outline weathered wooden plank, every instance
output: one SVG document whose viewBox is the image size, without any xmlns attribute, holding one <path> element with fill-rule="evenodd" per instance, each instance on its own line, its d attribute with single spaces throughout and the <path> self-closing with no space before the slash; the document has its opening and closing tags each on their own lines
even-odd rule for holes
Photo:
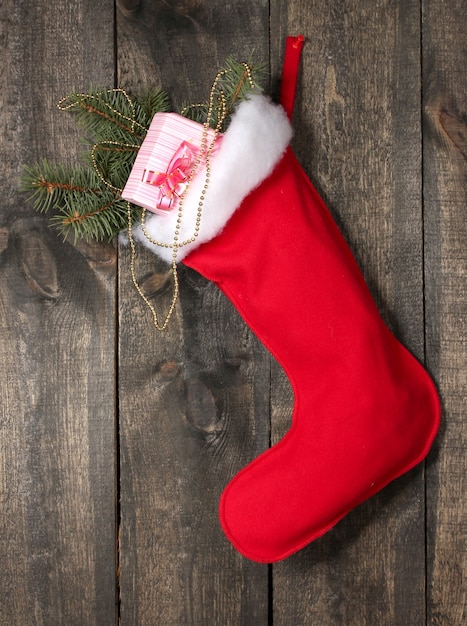
<svg viewBox="0 0 467 626">
<path fill-rule="evenodd" d="M 60 241 L 18 192 L 18 179 L 23 166 L 45 156 L 64 162 L 75 157 L 81 150 L 77 133 L 68 117 L 55 108 L 56 101 L 70 90 L 113 81 L 113 10 L 111 1 L 95 4 L 85 1 L 49 3 L 4 1 L 1 16 L 1 159 L 2 165 L 0 221 L 0 258 L 2 277 L 0 284 L 0 562 L 0 623 L 5 626 L 31 624 L 112 624 L 115 616 L 114 411 L 114 249 L 109 247 L 76 246 Z"/>
<path fill-rule="evenodd" d="M 449 2 L 426 0 L 423 4 L 423 58 L 424 168 L 426 303 L 428 363 L 438 382 L 443 403 L 444 417 L 442 432 L 427 467 L 428 539 L 428 604 L 428 623 L 435 625 L 460 624 L 467 622 L 467 460 L 467 429 L 465 417 L 467 390 L 467 282 L 467 223 L 466 219 L 467 181 L 467 124 L 467 86 L 465 72 L 467 61 L 465 34 L 467 26 L 467 7 L 460 0 Z"/>
<path fill-rule="evenodd" d="M 268 619 L 268 566 L 251 563 L 234 551 L 221 532 L 216 511 L 220 493 L 233 474 L 269 444 L 269 358 L 226 299 L 214 287 L 191 270 L 180 269 L 181 296 L 168 330 L 159 334 L 153 328 L 150 314 L 139 300 L 130 281 L 128 250 L 122 249 L 120 276 L 120 372 L 119 376 L 121 467 L 121 625 L 224 624 L 266 624 Z M 216 72 L 230 53 L 245 59 L 255 47 L 257 59 L 268 59 L 268 3 L 221 3 L 211 2 L 144 4 L 134 12 L 120 11 L 118 18 L 118 61 L 119 83 L 135 92 L 159 84 L 170 92 L 175 110 L 184 102 L 206 101 Z M 151 254 L 139 250 L 137 275 L 160 312 L 169 305 L 172 287 L 167 268 Z"/>
<path fill-rule="evenodd" d="M 355 254 L 382 314 L 398 335 L 419 358 L 423 358 L 423 300 L 421 194 L 420 63 L 419 2 L 307 2 L 273 2 L 271 15 L 273 71 L 278 75 L 284 35 L 303 33 L 306 37 L 294 124 L 297 131 L 293 143 L 298 157 L 329 206 Z M 329 534 L 296 555 L 273 567 L 273 624 L 367 625 L 424 624 L 424 487 L 422 467 L 417 469 L 354 511 Z M 273 439 L 278 440 L 290 424 L 291 393 L 282 373 L 274 372 Z"/>
</svg>

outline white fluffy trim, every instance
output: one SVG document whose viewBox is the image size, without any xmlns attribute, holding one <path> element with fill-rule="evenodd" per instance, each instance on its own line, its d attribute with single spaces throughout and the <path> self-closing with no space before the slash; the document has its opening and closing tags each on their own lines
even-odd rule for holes
<svg viewBox="0 0 467 626">
<path fill-rule="evenodd" d="M 217 235 L 222 229 L 246 196 L 266 178 L 270 175 L 283 154 L 292 136 L 291 126 L 283 108 L 261 95 L 253 95 L 239 105 L 223 138 L 219 149 L 212 158 L 210 179 L 202 210 L 201 223 L 196 241 L 178 249 L 177 261 L 181 260 L 193 249 Z M 201 171 L 192 182 L 184 200 L 182 221 L 179 242 L 192 238 L 195 227 L 200 195 L 205 182 L 205 171 Z M 172 245 L 178 212 L 175 210 L 166 215 L 151 214 L 146 220 L 146 229 L 152 239 Z M 156 246 L 147 240 L 139 224 L 134 230 L 134 237 L 166 261 L 171 262 L 173 253 L 172 249 Z"/>
</svg>

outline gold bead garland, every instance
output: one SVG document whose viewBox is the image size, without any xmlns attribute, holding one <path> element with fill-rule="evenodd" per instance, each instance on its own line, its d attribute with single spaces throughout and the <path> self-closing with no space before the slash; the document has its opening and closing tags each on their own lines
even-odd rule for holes
<svg viewBox="0 0 467 626">
<path fill-rule="evenodd" d="M 130 270 L 135 288 L 152 313 L 155 328 L 160 331 L 165 330 L 175 309 L 179 293 L 179 284 L 177 266 L 178 249 L 195 241 L 198 236 L 201 223 L 202 212 L 205 198 L 209 185 L 211 174 L 211 154 L 223 124 L 228 114 L 225 97 L 222 91 L 218 94 L 218 120 L 214 130 L 213 140 L 207 146 L 207 137 L 210 126 L 209 122 L 214 114 L 214 101 L 218 84 L 221 78 L 226 74 L 228 70 L 222 70 L 217 74 L 210 91 L 207 116 L 206 120 L 203 124 L 204 128 L 201 143 L 201 147 L 197 159 L 188 179 L 186 187 L 179 200 L 176 225 L 173 242 L 170 244 L 158 241 L 150 236 L 147 230 L 145 221 L 147 210 L 143 209 L 141 220 L 141 226 L 144 236 L 154 245 L 165 248 L 172 248 L 172 265 L 171 270 L 174 285 L 171 303 L 164 321 L 161 325 L 157 313 L 152 304 L 142 291 L 137 281 L 135 270 L 135 260 L 136 250 L 132 232 L 131 211 L 128 207 L 128 234 L 131 250 Z M 194 234 L 188 239 L 179 243 L 179 238 L 185 198 L 191 183 L 203 160 L 203 156 L 205 160 L 205 181 L 198 203 Z M 244 62 L 245 71 L 242 81 L 247 78 L 252 90 L 254 86 L 250 66 Z M 184 108 L 181 113 L 183 115 L 187 109 L 205 105 L 197 104 Z M 240 88 L 240 83 L 234 98 L 235 99 Z"/>
<path fill-rule="evenodd" d="M 142 209 L 141 224 L 142 232 L 153 245 L 172 249 L 171 271 L 173 283 L 172 299 L 164 321 L 160 323 L 156 309 L 141 289 L 136 274 L 136 247 L 133 235 L 133 221 L 130 201 L 126 202 L 128 221 L 127 231 L 131 254 L 130 261 L 130 273 L 134 287 L 151 312 L 154 326 L 159 331 L 165 330 L 175 309 L 179 294 L 179 283 L 177 267 L 178 249 L 194 242 L 199 234 L 204 203 L 211 176 L 211 154 L 224 122 L 230 113 L 227 109 L 225 95 L 222 90 L 216 93 L 220 79 L 230 70 L 221 70 L 216 76 L 211 88 L 206 119 L 204 123 L 200 149 L 184 190 L 179 199 L 177 217 L 172 243 L 160 242 L 150 236 L 146 227 L 146 209 Z M 124 96 L 133 112 L 133 116 L 126 116 L 104 101 L 99 101 L 113 114 L 122 120 L 121 126 L 139 139 L 143 138 L 148 129 L 136 121 L 133 102 L 124 89 L 111 89 L 95 94 L 76 94 L 80 101 L 66 103 L 68 96 L 60 100 L 57 105 L 60 110 L 64 111 L 79 105 L 85 107 L 84 99 L 98 99 L 102 93 L 119 93 Z M 204 160 L 205 166 L 205 179 L 198 203 L 194 231 L 190 238 L 179 242 L 185 199 L 191 183 Z M 138 150 L 141 145 L 114 141 L 102 141 L 94 144 L 91 150 L 91 159 L 94 171 L 100 180 L 117 194 L 121 195 L 123 189 L 112 184 L 101 172 L 96 159 L 96 152 L 101 148 L 111 146 Z M 245 70 L 233 98 L 234 102 L 240 91 L 242 83 L 247 79 L 251 88 L 255 88 L 251 73 L 251 68 L 247 63 L 243 63 Z M 212 139 L 208 146 L 208 134 L 216 105 L 217 121 Z M 203 103 L 186 106 L 182 111 L 182 116 L 189 108 L 204 107 Z M 143 136 L 137 134 L 137 130 L 143 131 Z M 128 122 L 130 126 L 126 126 L 123 122 Z"/>
<path fill-rule="evenodd" d="M 106 94 L 117 93 L 122 94 L 128 102 L 129 106 L 133 113 L 131 117 L 124 115 L 106 102 L 101 100 L 101 103 L 118 118 L 119 118 L 130 123 L 130 130 L 122 124 L 123 128 L 130 131 L 131 133 L 136 134 L 135 126 L 140 128 L 145 135 L 147 129 L 136 121 L 135 116 L 134 104 L 127 92 L 123 89 L 119 88 L 115 88 L 102 91 L 94 94 L 79 93 L 75 95 L 82 100 L 78 102 L 70 102 L 67 104 L 63 104 L 68 100 L 69 96 L 66 96 L 57 102 L 57 107 L 62 111 L 68 110 L 78 105 L 85 107 L 84 100 L 88 99 L 93 100 L 99 100 L 99 95 L 106 93 Z"/>
</svg>

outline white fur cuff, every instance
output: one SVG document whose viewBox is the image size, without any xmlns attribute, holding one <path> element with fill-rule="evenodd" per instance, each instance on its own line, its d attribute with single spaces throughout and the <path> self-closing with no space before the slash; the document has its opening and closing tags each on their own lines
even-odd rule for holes
<svg viewBox="0 0 467 626">
<path fill-rule="evenodd" d="M 283 154 L 292 136 L 292 130 L 288 119 L 283 109 L 262 95 L 253 95 L 239 105 L 223 138 L 219 149 L 212 158 L 210 178 L 202 209 L 201 222 L 198 235 L 195 241 L 179 249 L 177 260 L 182 260 L 190 251 L 218 234 L 247 195 L 270 175 Z M 193 180 L 184 200 L 182 222 L 180 230 L 179 241 L 190 239 L 194 234 L 200 196 L 205 182 L 204 172 L 200 172 Z M 172 245 L 179 211 L 175 210 L 166 215 L 151 214 L 146 220 L 146 229 L 151 238 Z M 172 249 L 156 246 L 147 240 L 139 224 L 134 230 L 134 237 L 164 260 L 171 262 L 173 253 Z"/>
</svg>

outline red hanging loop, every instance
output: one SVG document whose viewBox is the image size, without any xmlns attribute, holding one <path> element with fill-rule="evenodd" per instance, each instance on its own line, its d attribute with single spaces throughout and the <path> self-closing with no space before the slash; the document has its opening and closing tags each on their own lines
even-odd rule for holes
<svg viewBox="0 0 467 626">
<path fill-rule="evenodd" d="M 291 120 L 293 111 L 295 98 L 299 67 L 302 50 L 305 38 L 302 34 L 295 37 L 291 36 L 287 37 L 286 42 L 280 93 L 280 102 L 288 116 Z"/>
</svg>

